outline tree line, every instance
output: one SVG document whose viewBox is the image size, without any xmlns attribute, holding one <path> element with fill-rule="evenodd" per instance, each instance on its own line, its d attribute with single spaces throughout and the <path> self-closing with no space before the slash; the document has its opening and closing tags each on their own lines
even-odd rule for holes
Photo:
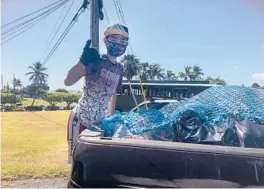
<svg viewBox="0 0 264 189">
<path fill-rule="evenodd" d="M 205 78 L 204 79 L 204 74 L 203 69 L 196 65 L 192 66 L 185 66 L 183 71 L 181 72 L 175 72 L 172 70 L 166 70 L 162 68 L 161 68 L 160 64 L 154 63 L 151 64 L 147 62 L 140 62 L 140 61 L 136 56 L 132 55 L 126 55 L 120 60 L 124 67 L 125 77 L 125 78 L 129 80 L 141 78 L 143 81 L 150 80 L 172 80 L 197 81 L 201 81 L 205 80 L 210 82 L 212 84 L 225 85 L 227 84 L 225 80 L 218 77 L 215 78 L 210 76 Z"/>
<path fill-rule="evenodd" d="M 80 98 L 81 94 L 80 93 L 72 92 L 61 92 L 60 89 L 59 89 L 54 92 L 49 92 L 44 94 L 41 98 L 42 99 L 47 102 L 48 102 L 50 106 L 54 107 L 55 106 L 60 102 L 65 102 L 66 104 L 66 109 L 70 109 L 70 107 L 73 103 L 77 103 Z M 9 92 L 1 92 L 1 103 L 3 106 L 8 105 L 14 105 L 22 103 L 22 99 L 16 95 Z M 33 103 L 29 106 L 34 106 L 34 101 Z"/>
<path fill-rule="evenodd" d="M 160 64 L 156 63 L 141 62 L 140 59 L 133 55 L 128 55 L 124 56 L 121 60 L 121 62 L 124 67 L 124 76 L 127 80 L 138 79 L 140 78 L 142 81 L 153 80 L 172 80 L 197 81 L 201 81 L 205 80 L 212 84 L 225 85 L 227 84 L 225 80 L 219 77 L 213 77 L 209 76 L 204 79 L 204 75 L 203 69 L 196 65 L 192 66 L 185 66 L 183 71 L 177 72 L 170 70 L 166 70 L 161 67 Z M 48 102 L 53 106 L 58 102 L 62 100 L 65 100 L 67 104 L 70 103 L 76 102 L 81 95 L 78 93 L 69 93 L 63 89 L 58 89 L 57 91 L 48 93 L 49 87 L 47 82 L 48 74 L 46 73 L 47 69 L 44 65 L 39 62 L 37 62 L 27 67 L 29 71 L 25 75 L 29 76 L 30 85 L 23 87 L 21 80 L 14 76 L 12 82 L 11 88 L 8 83 L 2 90 L 2 93 L 10 93 L 20 97 L 22 100 L 25 96 L 33 99 L 31 106 L 34 106 L 35 100 L 40 98 L 44 99 Z M 260 86 L 256 83 L 253 83 L 252 87 L 259 88 L 264 88 Z M 14 102 L 14 97 L 11 98 L 9 94 L 9 96 Z M 3 98 L 2 103 L 3 105 Z"/>
</svg>

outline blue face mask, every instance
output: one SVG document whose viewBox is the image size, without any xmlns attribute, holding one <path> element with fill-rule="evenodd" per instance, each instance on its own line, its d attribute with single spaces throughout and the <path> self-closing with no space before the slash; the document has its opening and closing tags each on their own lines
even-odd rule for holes
<svg viewBox="0 0 264 189">
<path fill-rule="evenodd" d="M 120 43 L 111 42 L 107 41 L 106 45 L 108 53 L 112 56 L 114 57 L 118 57 L 123 55 L 125 53 L 127 45 L 119 44 Z"/>
</svg>

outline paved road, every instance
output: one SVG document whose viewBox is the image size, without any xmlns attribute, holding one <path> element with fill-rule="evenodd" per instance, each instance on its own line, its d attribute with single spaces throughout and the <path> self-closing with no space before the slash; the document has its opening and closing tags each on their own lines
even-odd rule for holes
<svg viewBox="0 0 264 189">
<path fill-rule="evenodd" d="M 2 188 L 66 188 L 67 180 L 64 178 L 54 178 L 52 179 L 27 179 L 10 181 L 2 180 L 1 185 Z"/>
</svg>

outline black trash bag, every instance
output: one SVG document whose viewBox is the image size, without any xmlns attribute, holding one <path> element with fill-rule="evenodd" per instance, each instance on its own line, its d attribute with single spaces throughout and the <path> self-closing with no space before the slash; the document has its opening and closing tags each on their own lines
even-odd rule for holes
<svg viewBox="0 0 264 189">
<path fill-rule="evenodd" d="M 184 113 L 173 125 L 173 131 L 175 136 L 174 141 L 183 142 L 217 144 L 228 146 L 264 148 L 264 125 L 260 125 L 254 120 L 245 120 L 241 121 L 237 118 L 233 116 L 229 116 L 224 123 L 219 126 L 206 126 L 206 119 L 202 118 L 196 112 L 189 110 Z"/>
<path fill-rule="evenodd" d="M 172 125 L 175 139 L 174 140 L 174 141 L 183 142 L 193 142 L 198 143 L 206 138 L 208 134 L 208 132 L 205 126 L 205 119 L 200 116 L 199 115 L 198 113 L 192 110 L 186 110 L 179 119 Z"/>
</svg>

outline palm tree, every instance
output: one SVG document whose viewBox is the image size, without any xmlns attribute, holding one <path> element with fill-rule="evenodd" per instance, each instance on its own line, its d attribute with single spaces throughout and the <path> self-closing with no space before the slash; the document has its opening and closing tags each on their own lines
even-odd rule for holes
<svg viewBox="0 0 264 189">
<path fill-rule="evenodd" d="M 133 77 L 138 75 L 139 65 L 139 59 L 135 57 L 137 56 L 131 55 L 126 55 L 122 58 L 121 63 L 123 63 L 124 69 L 124 76 L 129 80 L 131 80 Z"/>
<path fill-rule="evenodd" d="M 209 76 L 205 79 L 205 81 L 209 81 L 210 84 L 214 84 L 215 83 L 215 79 L 213 77 Z"/>
<path fill-rule="evenodd" d="M 42 98 L 49 89 L 49 87 L 48 86 L 44 84 L 40 85 L 36 85 L 33 84 L 29 85 L 24 89 L 27 95 L 28 93 L 29 97 L 33 98 L 33 100 L 31 106 L 33 106 L 35 102 L 36 99 L 41 98 Z"/>
<path fill-rule="evenodd" d="M 7 81 L 6 87 L 6 91 L 9 92 L 10 91 L 10 87 L 8 82 Z"/>
<path fill-rule="evenodd" d="M 139 67 L 139 71 L 141 74 L 141 78 L 144 82 L 145 81 L 149 79 L 149 63 L 147 62 L 145 63 L 140 63 Z"/>
<path fill-rule="evenodd" d="M 132 96 L 137 107 L 138 104 L 134 94 L 132 91 L 133 91 L 130 81 L 133 77 L 138 75 L 139 67 L 140 62 L 138 58 L 135 57 L 137 56 L 131 55 L 126 55 L 122 58 L 121 63 L 123 63 L 124 69 L 124 75 L 127 79 L 130 87 L 130 91 L 132 92 Z"/>
<path fill-rule="evenodd" d="M 225 80 L 220 78 L 221 77 L 217 77 L 216 79 L 215 77 L 215 84 L 220 85 L 227 85 L 226 81 Z"/>
<path fill-rule="evenodd" d="M 170 70 L 167 70 L 166 75 L 166 79 L 169 80 L 177 80 L 178 78 L 174 72 Z"/>
<path fill-rule="evenodd" d="M 16 84 L 17 87 L 21 88 L 22 87 L 22 83 L 20 79 L 17 79 Z"/>
<path fill-rule="evenodd" d="M 48 69 L 44 66 L 44 65 L 39 62 L 37 62 L 32 65 L 34 66 L 29 66 L 28 69 L 30 70 L 32 70 L 24 75 L 30 75 L 29 79 L 33 84 L 37 85 L 46 84 L 48 76 L 49 75 L 44 72 Z"/>
<path fill-rule="evenodd" d="M 46 91 L 41 88 L 40 88 L 36 90 L 36 94 L 34 98 L 33 99 L 31 106 L 33 106 L 35 102 L 36 99 L 39 98 L 43 98 L 45 96 L 46 92 Z"/>
<path fill-rule="evenodd" d="M 191 80 L 202 80 L 202 77 L 204 74 L 202 70 L 199 66 L 195 65 L 192 69 L 192 75 Z"/>
<path fill-rule="evenodd" d="M 214 78 L 209 76 L 204 80 L 209 81 L 209 83 L 213 84 L 222 85 L 227 85 L 226 81 L 225 80 L 220 78 L 221 77 Z"/>
<path fill-rule="evenodd" d="M 14 91 L 15 89 L 16 91 L 16 87 L 20 87 L 18 88 L 22 87 L 22 83 L 20 79 L 16 79 L 15 76 L 12 81 Z"/>
<path fill-rule="evenodd" d="M 16 88 L 16 78 L 14 76 L 12 81 L 13 87 L 14 91 Z"/>
<path fill-rule="evenodd" d="M 179 72 L 178 76 L 186 81 L 188 80 L 192 80 L 190 79 L 191 77 L 192 67 L 190 66 L 185 66 L 184 68 L 184 72 Z"/>
<path fill-rule="evenodd" d="M 29 93 L 28 92 L 26 87 L 21 88 L 19 91 L 21 100 L 22 99 L 23 100 L 25 94 Z"/>
<path fill-rule="evenodd" d="M 151 80 L 155 80 L 155 78 L 159 79 L 160 80 L 165 79 L 165 74 L 163 73 L 164 71 L 165 70 L 161 69 L 159 64 L 151 64 L 149 67 L 148 73 Z"/>
<path fill-rule="evenodd" d="M 260 85 L 257 83 L 253 83 L 251 87 L 254 88 L 260 88 Z"/>
</svg>

